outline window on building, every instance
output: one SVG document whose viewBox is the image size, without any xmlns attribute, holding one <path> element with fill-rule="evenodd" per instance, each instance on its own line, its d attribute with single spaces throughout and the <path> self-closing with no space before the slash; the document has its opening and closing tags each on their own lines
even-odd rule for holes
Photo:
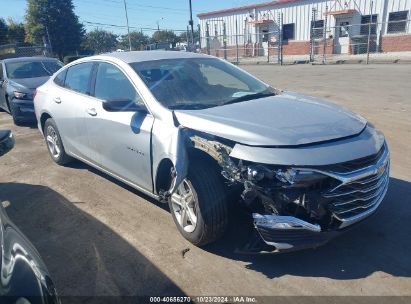
<svg viewBox="0 0 411 304">
<path fill-rule="evenodd" d="M 316 39 L 319 38 L 323 38 L 324 30 L 324 20 L 312 20 L 311 22 L 312 38 Z"/>
<path fill-rule="evenodd" d="M 339 36 L 340 38 L 345 37 L 349 37 L 350 31 L 350 26 L 349 22 L 345 21 L 341 22 L 340 21 L 339 28 Z"/>
<path fill-rule="evenodd" d="M 361 16 L 361 25 L 360 34 L 363 35 L 368 35 L 368 34 L 370 30 L 371 35 L 376 35 L 377 31 L 377 24 L 378 15 L 376 14 L 372 14 L 374 15 L 365 15 Z"/>
<path fill-rule="evenodd" d="M 408 14 L 408 11 L 399 11 L 397 12 L 393 12 L 389 13 L 389 17 L 388 24 L 387 33 L 396 33 L 405 32 L 406 30 Z"/>
<path fill-rule="evenodd" d="M 284 24 L 282 30 L 282 39 L 285 40 L 293 40 L 294 38 L 294 32 L 295 24 L 293 23 L 289 24 Z"/>
</svg>

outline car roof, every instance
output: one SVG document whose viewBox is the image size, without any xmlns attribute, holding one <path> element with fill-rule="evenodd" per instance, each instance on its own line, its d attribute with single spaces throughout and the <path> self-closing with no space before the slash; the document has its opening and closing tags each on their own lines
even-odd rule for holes
<svg viewBox="0 0 411 304">
<path fill-rule="evenodd" d="M 59 59 L 48 57 L 18 57 L 14 58 L 10 58 L 1 60 L 5 63 L 20 62 L 25 62 L 29 61 L 33 62 L 42 61 L 47 61 L 51 60 L 56 61 Z"/>
<path fill-rule="evenodd" d="M 114 52 L 100 55 L 95 57 L 110 57 L 119 59 L 127 63 L 149 61 L 167 59 L 173 59 L 196 58 L 210 58 L 210 56 L 205 55 L 201 54 L 188 52 L 170 51 L 159 51 L 156 50 L 152 51 L 142 51 L 120 52 Z"/>
</svg>

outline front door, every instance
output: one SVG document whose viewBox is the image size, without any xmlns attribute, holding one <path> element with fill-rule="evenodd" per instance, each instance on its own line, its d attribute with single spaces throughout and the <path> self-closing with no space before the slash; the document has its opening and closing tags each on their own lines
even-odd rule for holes
<svg viewBox="0 0 411 304">
<path fill-rule="evenodd" d="M 352 28 L 351 22 L 352 18 L 336 18 L 336 22 L 335 35 L 336 39 L 334 53 L 339 54 L 348 54 L 349 52 L 350 41 L 351 31 L 351 26 Z"/>
<path fill-rule="evenodd" d="M 116 100 L 123 99 L 130 100 L 134 102 L 143 102 L 136 90 L 126 75 L 117 67 L 110 63 L 101 62 L 98 65 L 95 79 L 94 98 L 91 98 L 85 106 L 84 113 L 89 144 L 90 149 L 90 153 L 96 156 L 96 164 L 123 179 L 147 190 L 152 191 L 151 167 L 151 146 L 150 142 L 152 126 L 155 118 L 151 114 L 136 112 L 130 112 L 126 110 L 117 112 L 108 112 L 103 107 L 104 100 Z"/>
</svg>

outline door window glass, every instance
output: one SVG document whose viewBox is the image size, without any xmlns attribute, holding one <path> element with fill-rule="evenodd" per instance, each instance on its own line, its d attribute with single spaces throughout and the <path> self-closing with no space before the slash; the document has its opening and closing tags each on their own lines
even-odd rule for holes
<svg viewBox="0 0 411 304">
<path fill-rule="evenodd" d="M 68 69 L 65 82 L 65 87 L 69 89 L 73 90 L 77 92 L 89 95 L 90 80 L 91 72 L 93 64 L 91 61 L 87 63 L 83 63 L 72 66 Z"/>
<path fill-rule="evenodd" d="M 137 93 L 134 87 L 124 73 L 120 69 L 115 66 L 111 64 L 105 63 L 100 63 L 98 69 L 96 77 L 95 89 L 94 96 L 100 99 L 105 100 L 129 100 L 130 102 L 143 103 L 141 99 Z"/>
<path fill-rule="evenodd" d="M 57 75 L 54 79 L 54 83 L 58 85 L 59 86 L 64 87 L 64 84 L 67 72 L 67 69 L 64 70 Z"/>
</svg>

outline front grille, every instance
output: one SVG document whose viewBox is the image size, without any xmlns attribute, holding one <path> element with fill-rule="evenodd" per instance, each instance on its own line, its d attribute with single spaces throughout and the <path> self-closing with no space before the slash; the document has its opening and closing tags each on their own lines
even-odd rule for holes
<svg viewBox="0 0 411 304">
<path fill-rule="evenodd" d="M 342 173 L 347 173 L 362 169 L 369 166 L 375 165 L 378 161 L 383 155 L 386 151 L 386 145 L 383 145 L 380 150 L 376 154 L 358 159 L 341 163 L 321 167 L 322 170 L 331 172 Z"/>
<path fill-rule="evenodd" d="M 328 208 L 337 219 L 348 224 L 355 221 L 363 215 L 373 212 L 378 206 L 386 192 L 389 180 L 389 168 L 388 151 L 384 149 L 384 154 L 379 154 L 379 158 L 375 159 L 373 164 L 367 163 L 367 171 L 358 170 L 342 174 L 342 178 L 340 184 L 322 194 L 322 195 L 328 202 Z"/>
</svg>

